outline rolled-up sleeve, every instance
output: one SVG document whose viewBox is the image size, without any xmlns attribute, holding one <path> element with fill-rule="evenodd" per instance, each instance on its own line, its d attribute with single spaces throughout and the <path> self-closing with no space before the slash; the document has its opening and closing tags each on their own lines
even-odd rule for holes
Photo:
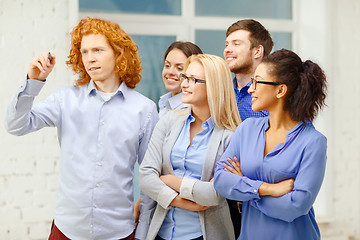
<svg viewBox="0 0 360 240">
<path fill-rule="evenodd" d="M 180 187 L 180 197 L 185 199 L 190 200 L 200 205 L 207 206 L 214 206 L 218 205 L 221 198 L 221 194 L 220 196 L 215 190 L 212 182 L 207 182 L 185 177 L 184 179 L 183 177 L 182 183 Z"/>
<path fill-rule="evenodd" d="M 182 198 L 187 199 L 193 201 L 194 201 L 193 194 L 193 189 L 194 185 L 197 181 L 196 179 L 184 177 L 182 180 L 182 182 L 180 188 L 180 192 L 179 196 Z"/>
</svg>

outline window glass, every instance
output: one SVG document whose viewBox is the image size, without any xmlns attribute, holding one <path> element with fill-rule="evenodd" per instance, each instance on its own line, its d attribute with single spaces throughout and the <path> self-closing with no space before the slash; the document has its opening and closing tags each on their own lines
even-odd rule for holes
<svg viewBox="0 0 360 240">
<path fill-rule="evenodd" d="M 292 0 L 255 0 L 257 1 L 249 0 L 220 0 L 222 1 L 214 0 L 195 0 L 195 11 L 197 16 L 221 16 L 230 17 L 253 18 L 261 18 L 284 19 L 292 19 Z"/>
<path fill-rule="evenodd" d="M 181 0 L 138 0 L 134 1 L 124 0 L 79 0 L 79 11 L 106 12 L 130 13 L 147 14 L 173 15 L 181 15 Z"/>
<path fill-rule="evenodd" d="M 223 52 L 225 44 L 224 44 L 226 37 L 226 31 L 224 30 L 196 30 L 195 35 L 195 41 L 197 45 L 201 48 L 204 53 L 217 55 L 218 56 L 223 57 Z"/>
<path fill-rule="evenodd" d="M 282 49 L 283 48 L 287 49 L 292 50 L 292 34 L 288 32 L 270 32 L 272 38 L 274 43 L 273 51 Z"/>
<path fill-rule="evenodd" d="M 141 58 L 143 71 L 141 72 L 142 78 L 140 82 L 136 88 L 136 90 L 153 100 L 157 105 L 160 96 L 166 93 L 166 90 L 163 83 L 162 79 L 163 57 L 166 50 L 171 43 L 176 40 L 176 36 L 160 36 L 138 35 L 131 35 L 132 38 L 139 47 L 139 54 Z"/>
</svg>

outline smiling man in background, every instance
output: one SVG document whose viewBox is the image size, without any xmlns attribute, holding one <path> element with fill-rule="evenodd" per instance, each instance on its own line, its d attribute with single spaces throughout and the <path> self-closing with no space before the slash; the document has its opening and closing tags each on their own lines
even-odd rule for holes
<svg viewBox="0 0 360 240">
<path fill-rule="evenodd" d="M 238 109 L 243 122 L 246 118 L 253 117 L 258 117 L 267 116 L 267 112 L 254 112 L 251 108 L 251 96 L 247 91 L 251 83 L 251 79 L 254 75 L 255 70 L 265 56 L 269 55 L 273 46 L 273 41 L 268 31 L 258 21 L 251 19 L 247 19 L 243 20 L 240 20 L 234 23 L 227 29 L 226 36 L 224 53 L 224 57 L 229 66 L 231 71 L 235 74 L 235 78 L 233 79 Z"/>
<path fill-rule="evenodd" d="M 268 31 L 258 21 L 251 19 L 244 19 L 234 23 L 227 29 L 226 36 L 224 53 L 224 57 L 231 70 L 235 75 L 233 81 L 238 110 L 242 121 L 251 117 L 263 117 L 268 115 L 267 111 L 254 112 L 252 109 L 251 96 L 248 92 L 248 90 L 251 84 L 251 78 L 254 77 L 255 70 L 265 56 L 269 55 L 273 46 L 273 41 Z M 242 202 L 233 201 L 228 199 L 231 216 L 234 227 L 236 240 L 240 234 L 241 224 L 241 214 Z"/>
</svg>

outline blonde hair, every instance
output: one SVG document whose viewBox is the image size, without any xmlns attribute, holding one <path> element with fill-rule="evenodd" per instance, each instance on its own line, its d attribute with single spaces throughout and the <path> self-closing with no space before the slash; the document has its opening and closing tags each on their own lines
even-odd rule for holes
<svg viewBox="0 0 360 240">
<path fill-rule="evenodd" d="M 207 99 L 209 106 L 212 119 L 215 125 L 219 127 L 231 130 L 235 130 L 241 121 L 236 102 L 235 97 L 230 69 L 224 59 L 214 55 L 206 54 L 200 54 L 189 57 L 185 65 L 185 70 L 191 62 L 198 61 L 203 65 L 205 74 L 206 83 Z"/>
</svg>

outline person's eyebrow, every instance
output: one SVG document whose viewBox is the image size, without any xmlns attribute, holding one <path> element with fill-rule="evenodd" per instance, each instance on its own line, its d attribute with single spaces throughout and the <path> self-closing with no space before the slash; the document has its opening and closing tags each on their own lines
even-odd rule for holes
<svg viewBox="0 0 360 240">
<path fill-rule="evenodd" d="M 264 78 L 259 75 L 255 75 L 254 78 L 260 78 L 264 80 Z"/>
</svg>

